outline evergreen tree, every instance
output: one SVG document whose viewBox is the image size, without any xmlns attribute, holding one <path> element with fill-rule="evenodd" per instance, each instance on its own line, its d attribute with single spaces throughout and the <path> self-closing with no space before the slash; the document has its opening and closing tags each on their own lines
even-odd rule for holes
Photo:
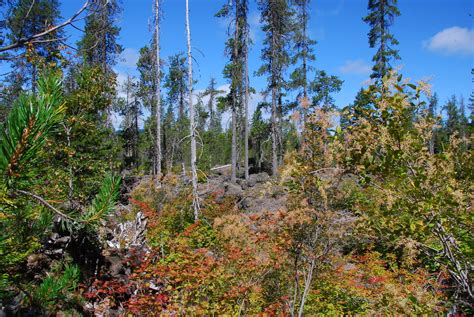
<svg viewBox="0 0 474 317">
<path fill-rule="evenodd" d="M 369 14 L 363 18 L 364 22 L 368 23 L 371 28 L 368 34 L 370 47 L 373 48 L 377 47 L 377 51 L 372 60 L 374 61 L 373 72 L 370 78 L 381 79 L 392 69 L 390 62 L 393 59 L 397 60 L 400 59 L 398 50 L 392 48 L 399 43 L 389 31 L 390 26 L 393 24 L 394 18 L 400 15 L 400 13 L 397 7 L 397 0 L 369 0 L 368 5 Z"/>
<path fill-rule="evenodd" d="M 272 141 L 272 171 L 273 175 L 277 175 L 277 169 L 279 164 L 278 159 L 279 148 L 281 148 L 280 124 L 282 111 L 281 97 L 282 91 L 285 85 L 284 73 L 290 63 L 289 46 L 293 28 L 293 12 L 286 0 L 259 0 L 258 4 L 261 14 L 262 30 L 266 35 L 263 42 L 264 46 L 261 57 L 265 64 L 261 66 L 256 75 L 261 75 L 268 74 L 267 85 L 267 91 L 271 93 L 271 121 L 272 127 L 271 131 Z"/>
<path fill-rule="evenodd" d="M 208 131 L 222 132 L 220 111 L 216 107 L 216 99 L 218 95 L 225 92 L 221 90 L 217 90 L 216 86 L 216 82 L 214 78 L 211 78 L 209 84 L 204 93 L 204 96 L 208 96 L 208 100 L 207 105 L 209 116 L 208 127 Z"/>
<path fill-rule="evenodd" d="M 427 112 L 428 116 L 430 119 L 435 120 L 438 114 L 438 98 L 437 93 L 434 93 L 430 99 L 429 102 Z M 430 140 L 429 143 L 429 149 L 431 154 L 434 154 L 436 149 L 436 145 L 437 135 L 438 131 L 434 126 L 432 130 L 432 135 Z"/>
<path fill-rule="evenodd" d="M 167 111 L 164 116 L 163 129 L 163 156 L 165 160 L 166 172 L 167 174 L 171 173 L 173 167 L 175 155 L 177 151 L 179 139 L 178 138 L 179 134 L 177 130 L 177 125 L 174 114 L 173 107 L 173 103 L 168 103 Z"/>
<path fill-rule="evenodd" d="M 248 33 L 247 13 L 248 9 L 247 0 L 237 0 L 233 1 L 229 1 L 217 14 L 218 17 L 232 17 L 233 32 L 229 34 L 229 38 L 226 44 L 226 51 L 229 57 L 229 61 L 224 70 L 224 76 L 230 81 L 230 107 L 232 115 L 232 140 L 231 147 L 232 151 L 231 158 L 231 181 L 235 183 L 236 179 L 239 158 L 238 149 L 240 142 L 238 136 L 243 134 L 238 131 L 239 122 L 245 121 L 247 116 L 245 113 L 243 118 L 239 118 L 242 111 L 247 111 L 244 107 L 242 100 L 246 102 L 247 95 L 244 96 L 246 89 L 247 82 L 246 75 L 246 59 L 248 40 L 247 41 Z M 245 167 L 249 168 L 247 162 Z"/>
<path fill-rule="evenodd" d="M 161 76 L 161 72 L 160 45 L 160 0 L 155 0 L 154 11 L 155 9 L 155 28 L 154 41 L 155 51 L 154 66 L 155 74 L 154 78 L 155 82 L 155 89 L 154 94 L 156 102 L 155 115 L 155 123 L 154 154 L 153 161 L 155 162 L 153 171 L 157 185 L 159 184 L 159 178 L 161 175 L 162 155 L 161 142 Z"/>
<path fill-rule="evenodd" d="M 100 66 L 103 72 L 107 73 L 111 72 L 111 67 L 116 64 L 118 55 L 123 51 L 122 47 L 117 42 L 120 30 L 116 23 L 117 16 L 121 11 L 117 0 L 91 0 L 91 4 L 88 9 L 89 13 L 86 19 L 85 24 L 84 35 L 77 45 L 82 53 L 84 62 L 91 66 Z"/>
<path fill-rule="evenodd" d="M 123 49 L 117 42 L 120 30 L 116 25 L 116 19 L 121 10 L 117 0 L 92 0 L 88 9 L 88 14 L 85 21 L 85 25 L 83 37 L 78 43 L 79 50 L 82 54 L 83 63 L 95 67 L 100 67 L 101 71 L 105 74 L 104 80 L 109 81 L 109 77 L 114 81 L 116 76 L 112 68 L 116 63 L 119 55 Z M 103 124 L 112 128 L 111 113 L 111 108 L 104 110 L 106 114 Z M 109 96 L 110 99 L 116 96 Z"/>
<path fill-rule="evenodd" d="M 30 289 L 34 284 L 29 276 L 24 274 L 24 264 L 28 256 L 41 247 L 41 240 L 49 238 L 52 232 L 62 233 L 54 223 L 63 225 L 58 227 L 69 230 L 69 239 L 74 240 L 86 239 L 85 235 L 94 235 L 94 226 L 115 208 L 115 203 L 117 199 L 120 179 L 109 175 L 99 184 L 96 197 L 87 205 L 83 205 L 79 214 L 65 210 L 56 203 L 62 199 L 60 187 L 54 186 L 55 176 L 59 173 L 49 174 L 49 186 L 41 179 L 42 170 L 51 161 L 43 162 L 45 146 L 54 131 L 62 122 L 66 109 L 63 102 L 61 82 L 58 75 L 49 75 L 39 78 L 37 94 L 22 95 L 15 103 L 5 125 L 0 126 L 0 209 L 2 217 L 0 217 L 0 260 L 0 296 L 10 291 L 19 292 L 26 288 Z"/>
<path fill-rule="evenodd" d="M 110 77 L 103 75 L 101 68 L 76 65 L 66 76 L 64 88 L 65 110 L 64 119 L 61 124 L 61 128 L 52 135 L 52 142 L 47 144 L 44 160 L 48 162 L 42 172 L 45 180 L 61 188 L 60 192 L 65 195 L 64 199 L 74 205 L 88 203 L 96 193 L 102 180 L 104 173 L 117 170 L 119 166 L 118 158 L 120 149 L 120 145 L 117 139 L 111 138 L 113 131 L 108 127 L 103 125 L 106 114 L 105 110 L 111 107 L 113 100 L 110 96 L 116 95 L 115 86 Z M 57 176 L 51 179 L 51 175 Z"/>
<path fill-rule="evenodd" d="M 124 159 L 127 168 L 135 167 L 138 170 L 140 161 L 139 154 L 139 117 L 141 114 L 141 105 L 138 96 L 138 84 L 135 78 L 129 75 L 123 85 L 122 89 L 125 94 L 125 98 L 120 98 L 119 105 L 120 114 L 125 117 L 122 122 L 122 136 L 124 139 Z"/>
<path fill-rule="evenodd" d="M 199 168 L 203 170 L 208 170 L 216 165 L 225 164 L 228 158 L 226 154 L 226 147 L 228 146 L 225 133 L 223 133 L 222 126 L 222 112 L 225 107 L 219 107 L 220 94 L 225 92 L 222 90 L 218 90 L 216 86 L 216 82 L 214 78 L 211 78 L 208 86 L 202 95 L 208 97 L 207 105 L 204 106 L 208 109 L 204 114 L 203 110 L 200 117 L 207 116 L 206 131 L 201 133 L 200 131 L 203 142 L 203 147 L 200 156 Z"/>
<path fill-rule="evenodd" d="M 353 103 L 347 106 L 342 109 L 340 122 L 342 130 L 346 130 L 358 122 L 354 119 L 359 116 L 361 112 L 370 109 L 371 105 L 372 105 L 371 98 L 367 90 L 361 88 L 358 92 Z"/>
<path fill-rule="evenodd" d="M 168 108 L 166 116 L 168 122 L 172 122 L 174 119 L 174 110 L 177 110 L 175 133 L 170 133 L 173 131 L 163 131 L 166 135 L 167 141 L 164 146 L 166 147 L 168 152 L 176 153 L 176 160 L 181 163 L 183 169 L 185 165 L 185 157 L 189 150 L 185 147 L 185 143 L 180 140 L 184 140 L 187 135 L 186 128 L 189 123 L 186 112 L 186 108 L 188 104 L 186 99 L 187 95 L 187 84 L 188 76 L 185 63 L 187 59 L 181 54 L 177 54 L 169 57 L 169 65 L 168 72 L 164 80 L 163 86 L 167 91 L 165 100 L 168 105 Z M 168 160 L 168 168 L 171 168 L 174 162 L 171 162 L 171 167 Z M 168 124 L 166 127 L 170 127 Z"/>
<path fill-rule="evenodd" d="M 325 71 L 320 70 L 316 72 L 315 79 L 311 82 L 310 87 L 310 91 L 314 94 L 312 100 L 312 107 L 319 107 L 326 111 L 334 110 L 336 107 L 334 99 L 331 95 L 340 91 L 343 83 L 344 82 L 334 75 L 327 75 Z"/>
<path fill-rule="evenodd" d="M 461 96 L 460 101 L 459 111 L 460 115 L 459 132 L 459 137 L 464 141 L 462 142 L 466 142 L 466 138 L 468 135 L 468 130 L 469 122 L 467 116 L 466 117 L 465 101 L 463 96 Z"/>
<path fill-rule="evenodd" d="M 139 73 L 139 91 L 138 93 L 143 106 L 151 111 L 151 117 L 146 120 L 145 125 L 146 140 L 150 141 L 145 144 L 146 156 L 145 154 L 147 164 L 150 163 L 152 173 L 155 173 L 157 169 L 156 164 L 157 164 L 156 145 L 155 141 L 156 139 L 156 109 L 157 105 L 156 100 L 156 80 L 157 76 L 155 64 L 155 53 L 151 50 L 150 46 L 145 46 L 140 49 L 140 55 L 137 64 L 137 69 Z"/>
<path fill-rule="evenodd" d="M 251 146 L 253 154 L 253 158 L 255 169 L 259 172 L 263 170 L 263 165 L 265 157 L 265 153 L 269 153 L 268 152 L 265 146 L 270 140 L 269 136 L 271 132 L 271 124 L 263 119 L 263 113 L 262 109 L 267 106 L 265 103 L 260 103 L 253 114 L 250 134 Z"/>
<path fill-rule="evenodd" d="M 461 128 L 461 114 L 458 105 L 458 101 L 455 95 L 452 95 L 443 108 L 446 114 L 445 127 L 445 133 L 448 138 L 456 133 L 459 133 Z"/>
<path fill-rule="evenodd" d="M 473 88 L 471 94 L 470 94 L 468 107 L 469 111 L 469 121 L 470 121 L 468 125 L 468 135 L 471 135 L 474 131 L 474 85 L 472 86 Z M 472 69 L 471 70 L 471 75 L 473 76 L 472 81 L 474 84 L 474 68 Z"/>
<path fill-rule="evenodd" d="M 155 98 L 154 94 L 155 88 L 155 82 L 154 77 L 156 73 L 154 70 L 153 62 L 154 64 L 153 53 L 149 46 L 145 46 L 140 49 L 139 58 L 137 62 L 137 68 L 139 75 L 139 94 L 143 104 L 146 108 L 151 110 L 152 114 L 153 114 L 155 106 Z"/>
<path fill-rule="evenodd" d="M 313 46 L 317 43 L 308 36 L 308 30 L 307 30 L 310 17 L 309 10 L 310 0 L 293 0 L 296 7 L 296 16 L 294 38 L 293 40 L 294 44 L 293 48 L 296 53 L 293 57 L 293 63 L 299 64 L 294 70 L 291 75 L 291 81 L 290 86 L 298 91 L 298 95 L 300 111 L 304 119 L 306 112 L 306 105 L 309 104 L 308 92 L 310 83 L 308 79 L 309 75 L 313 68 L 311 62 L 315 61 Z"/>
<path fill-rule="evenodd" d="M 61 62 L 60 41 L 56 40 L 65 36 L 62 30 L 57 30 L 45 36 L 40 42 L 23 47 L 17 48 L 15 54 L 21 56 L 12 60 L 11 67 L 15 70 L 7 79 L 8 84 L 7 103 L 11 104 L 11 101 L 17 98 L 22 89 L 25 84 L 35 92 L 38 75 L 43 67 L 55 67 Z M 10 42 L 15 42 L 42 32 L 57 23 L 60 17 L 59 0 L 19 0 L 9 2 L 7 26 L 8 30 L 7 36 Z"/>
</svg>

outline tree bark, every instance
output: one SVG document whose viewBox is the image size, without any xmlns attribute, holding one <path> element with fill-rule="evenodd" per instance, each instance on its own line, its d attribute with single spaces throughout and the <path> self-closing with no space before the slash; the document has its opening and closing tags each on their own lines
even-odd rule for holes
<svg viewBox="0 0 474 317">
<path fill-rule="evenodd" d="M 277 141 L 278 143 L 277 136 L 277 109 L 276 102 L 277 104 L 276 91 L 276 87 L 272 87 L 272 106 L 271 119 L 272 153 L 272 175 L 275 176 L 277 175 L 278 162 L 277 147 Z"/>
<path fill-rule="evenodd" d="M 193 90 L 192 67 L 191 37 L 190 29 L 189 16 L 189 0 L 186 0 L 186 22 L 187 44 L 188 73 L 188 80 L 189 102 L 190 129 L 191 151 L 191 162 L 192 184 L 193 207 L 194 211 L 194 220 L 197 221 L 199 220 L 199 203 L 197 191 L 197 181 L 196 158 L 196 149 L 195 126 L 194 110 L 193 99 Z"/>
<path fill-rule="evenodd" d="M 238 79 L 236 67 L 233 68 L 232 75 L 232 85 L 231 89 L 232 93 L 232 134 L 231 157 L 231 182 L 236 183 L 237 163 L 237 119 L 238 97 L 238 93 L 239 93 L 237 88 L 240 83 Z M 238 50 L 239 28 L 239 4 L 238 0 L 236 0 L 235 7 L 235 25 L 233 47 L 233 61 L 234 65 L 239 62 L 238 59 Z"/>
<path fill-rule="evenodd" d="M 272 59 L 271 63 L 272 63 L 271 67 L 272 87 L 272 99 L 271 122 L 271 126 L 272 148 L 272 175 L 276 177 L 278 170 L 278 164 L 277 141 L 278 143 L 277 135 L 278 131 L 277 122 L 277 98 L 276 75 L 276 71 L 274 63 L 275 63 L 276 47 L 274 30 L 273 29 L 272 40 Z"/>
<path fill-rule="evenodd" d="M 231 182 L 234 183 L 236 182 L 237 156 L 237 115 L 236 110 L 234 105 L 232 108 L 232 135 L 231 156 Z"/>
<path fill-rule="evenodd" d="M 306 37 L 307 29 L 307 6 L 306 8 L 307 3 L 306 0 L 305 0 L 302 7 L 303 13 L 303 44 L 303 96 L 305 100 L 306 103 L 307 101 L 307 95 L 308 97 L 307 88 L 308 84 L 307 83 L 307 63 L 308 45 Z"/>
<path fill-rule="evenodd" d="M 159 5 L 160 0 L 155 0 L 155 43 L 156 55 L 155 59 L 156 75 L 156 85 L 155 89 L 156 107 L 155 118 L 156 124 L 155 147 L 156 163 L 155 178 L 155 182 L 158 187 L 161 174 L 162 150 L 161 152 L 161 94 L 160 79 L 161 75 L 160 62 L 160 40 L 159 27 L 160 21 L 159 17 L 160 3 Z"/>
<path fill-rule="evenodd" d="M 244 134 L 245 147 L 244 151 L 245 151 L 244 157 L 245 173 L 245 179 L 249 179 L 249 146 L 248 142 L 249 136 L 248 110 L 249 94 L 249 86 L 248 63 L 248 30 L 245 36 L 245 97 L 244 104 L 245 110 L 244 108 L 245 113 Z"/>
</svg>

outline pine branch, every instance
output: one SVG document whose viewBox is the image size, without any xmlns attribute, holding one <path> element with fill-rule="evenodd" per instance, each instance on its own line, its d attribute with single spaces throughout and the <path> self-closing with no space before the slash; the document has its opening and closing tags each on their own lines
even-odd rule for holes
<svg viewBox="0 0 474 317">
<path fill-rule="evenodd" d="M 43 145 L 50 132 L 56 125 L 59 121 L 64 108 L 62 105 L 61 82 L 59 76 L 44 76 L 38 82 L 38 96 L 24 95 L 19 98 L 11 111 L 5 124 L 0 127 L 0 173 L 4 175 L 8 183 L 13 179 L 22 176 L 25 172 L 25 166 L 32 163 L 35 159 L 39 150 Z"/>
<path fill-rule="evenodd" d="M 55 26 L 50 27 L 41 32 L 38 33 L 26 38 L 21 38 L 17 40 L 13 43 L 2 47 L 0 47 L 0 52 L 3 52 L 21 47 L 22 47 L 30 43 L 34 44 L 42 41 L 41 39 L 48 35 L 53 33 L 60 29 L 61 29 L 77 21 L 79 17 L 90 5 L 89 1 L 86 1 L 80 9 L 73 15 L 67 20 Z"/>
<path fill-rule="evenodd" d="M 104 180 L 98 194 L 97 194 L 92 203 L 89 209 L 86 213 L 81 216 L 80 221 L 88 224 L 92 224 L 103 218 L 106 215 L 114 209 L 119 193 L 119 189 L 121 180 L 119 176 L 108 175 Z"/>
<path fill-rule="evenodd" d="M 65 220 L 74 221 L 76 220 L 53 206 L 50 204 L 43 198 L 42 197 L 24 190 L 17 190 L 16 192 L 33 198 L 37 201 L 42 205 L 46 207 L 65 219 Z"/>
</svg>

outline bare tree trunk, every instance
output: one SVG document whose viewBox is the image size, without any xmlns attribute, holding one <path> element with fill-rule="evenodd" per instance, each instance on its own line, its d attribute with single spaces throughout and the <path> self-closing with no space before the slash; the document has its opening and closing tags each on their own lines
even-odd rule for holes
<svg viewBox="0 0 474 317">
<path fill-rule="evenodd" d="M 134 107 L 133 105 L 134 119 L 134 127 L 133 148 L 133 152 L 135 168 L 138 170 L 139 166 L 139 152 L 138 148 L 139 138 L 139 127 L 138 122 L 139 116 L 138 111 L 138 107 L 136 103 L 135 96 L 133 98 Z"/>
<path fill-rule="evenodd" d="M 161 94 L 160 79 L 161 75 L 160 62 L 160 41 L 159 26 L 160 22 L 159 11 L 160 9 L 159 4 L 160 0 L 155 0 L 155 43 L 156 55 L 155 59 L 156 75 L 156 89 L 155 93 L 156 103 L 156 109 L 155 116 L 156 126 L 155 149 L 156 160 L 155 181 L 156 185 L 159 186 L 159 179 L 161 175 L 161 164 L 162 160 L 161 141 Z"/>
<path fill-rule="evenodd" d="M 248 63 L 248 26 L 247 31 L 245 37 L 245 91 L 244 112 L 245 110 L 244 119 L 245 120 L 244 127 L 244 139 L 245 143 L 244 147 L 245 155 L 244 161 L 245 169 L 245 179 L 249 179 L 249 146 L 248 142 L 249 136 L 248 111 L 249 93 L 249 86 Z"/>
<path fill-rule="evenodd" d="M 231 156 L 231 182 L 235 183 L 236 181 L 237 158 L 237 115 L 235 107 L 235 102 L 234 100 L 234 105 L 232 109 L 232 135 Z"/>
<path fill-rule="evenodd" d="M 314 257 L 311 261 L 307 274 L 305 277 L 305 285 L 299 308 L 298 317 L 304 316 L 303 315 L 304 311 L 304 307 L 307 296 L 309 292 L 312 280 L 313 273 L 315 265 L 315 260 Z"/>
<path fill-rule="evenodd" d="M 192 194 L 193 198 L 194 218 L 196 222 L 199 218 L 199 203 L 197 191 L 197 181 L 196 158 L 196 149 L 195 126 L 194 110 L 193 101 L 193 90 L 192 67 L 191 37 L 190 31 L 189 14 L 189 0 L 186 0 L 186 22 L 187 44 L 188 73 L 188 81 L 189 101 L 189 105 L 190 113 L 189 111 L 190 129 L 191 151 L 191 161 L 192 183 Z"/>
<path fill-rule="evenodd" d="M 278 166 L 284 165 L 283 164 L 284 148 L 283 140 L 282 121 L 282 115 L 283 117 L 282 110 L 282 96 L 280 92 L 279 91 L 279 95 L 277 107 L 277 130 L 278 148 L 277 146 L 278 154 Z"/>
</svg>

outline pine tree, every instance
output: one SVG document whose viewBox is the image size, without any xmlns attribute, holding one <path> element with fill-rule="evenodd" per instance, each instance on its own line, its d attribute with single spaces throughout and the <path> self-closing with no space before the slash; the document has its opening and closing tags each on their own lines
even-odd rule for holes
<svg viewBox="0 0 474 317">
<path fill-rule="evenodd" d="M 96 194 L 104 173 L 116 170 L 119 164 L 118 160 L 120 148 L 119 140 L 111 137 L 113 133 L 110 127 L 104 125 L 107 110 L 112 106 L 113 100 L 110 96 L 115 96 L 116 92 L 114 83 L 111 78 L 102 73 L 101 68 L 78 65 L 72 68 L 66 76 L 64 85 L 65 115 L 60 128 L 53 135 L 53 142 L 45 147 L 46 154 L 44 160 L 48 161 L 48 165 L 42 172 L 44 179 L 60 187 L 68 183 L 68 187 L 60 191 L 69 194 L 64 199 L 75 203 L 85 204 Z M 50 175 L 58 175 L 52 179 Z M 64 175 L 64 167 L 67 168 Z"/>
<path fill-rule="evenodd" d="M 474 132 L 474 88 L 473 89 L 469 98 L 469 103 L 468 107 L 470 111 L 469 118 L 470 121 L 469 126 L 469 133 L 470 133 Z M 472 81 L 474 84 L 474 68 L 472 69 L 471 70 L 471 75 L 473 76 Z M 474 85 L 472 86 L 474 87 Z"/>
<path fill-rule="evenodd" d="M 167 174 L 171 173 L 173 166 L 175 155 L 177 148 L 179 139 L 178 138 L 179 135 L 177 129 L 177 125 L 176 121 L 174 117 L 173 105 L 169 102 L 168 105 L 167 110 L 164 116 L 163 125 L 163 156 L 165 160 L 166 172 Z"/>
<path fill-rule="evenodd" d="M 116 23 L 117 16 L 121 11 L 117 0 L 91 0 L 91 4 L 88 9 L 89 13 L 86 19 L 85 24 L 84 34 L 82 38 L 78 43 L 78 47 L 83 56 L 83 61 L 91 66 L 100 66 L 103 72 L 107 73 L 111 72 L 111 67 L 116 64 L 118 55 L 122 52 L 122 48 L 117 42 L 120 30 Z"/>
<path fill-rule="evenodd" d="M 95 197 L 88 206 L 83 206 L 81 214 L 65 211 L 55 205 L 58 200 L 58 189 L 50 185 L 53 189 L 48 197 L 41 196 L 37 191 L 44 191 L 45 183 L 41 181 L 42 159 L 47 141 L 62 122 L 66 109 L 63 102 L 62 85 L 59 76 L 50 74 L 40 78 L 37 85 L 38 89 L 37 94 L 22 95 L 15 103 L 5 125 L 0 126 L 0 215 L 0 258 L 1 294 L 9 290 L 22 290 L 25 286 L 32 287 L 31 278 L 22 278 L 23 264 L 29 255 L 41 246 L 40 241 L 50 235 L 55 228 L 53 224 L 53 217 L 57 218 L 55 223 L 62 224 L 62 228 L 69 230 L 71 239 L 81 239 L 85 237 L 80 233 L 93 234 L 96 224 L 115 208 L 120 182 L 119 177 L 109 176 L 104 178 Z M 49 174 L 49 180 L 53 180 Z"/>
<path fill-rule="evenodd" d="M 443 108 L 446 114 L 445 128 L 445 132 L 447 137 L 448 138 L 456 133 L 460 133 L 461 123 L 461 116 L 458 105 L 458 101 L 455 95 L 452 95 Z"/>
<path fill-rule="evenodd" d="M 438 113 L 438 98 L 437 93 L 434 93 L 430 99 L 429 102 L 427 112 L 429 118 L 433 120 L 437 117 Z M 437 132 L 437 128 L 436 130 L 433 126 L 432 133 L 432 134 L 431 138 L 429 142 L 429 150 L 431 154 L 435 153 L 436 146 Z"/>
<path fill-rule="evenodd" d="M 331 95 L 340 91 L 343 83 L 337 76 L 331 75 L 327 75 L 325 71 L 316 71 L 315 79 L 310 84 L 310 90 L 314 95 L 312 99 L 312 107 L 319 107 L 326 111 L 334 110 L 336 107 L 334 99 Z"/>
<path fill-rule="evenodd" d="M 369 14 L 363 18 L 364 22 L 368 23 L 371 28 L 368 34 L 370 47 L 373 48 L 377 47 L 377 51 L 372 60 L 374 61 L 373 72 L 370 78 L 381 79 L 393 68 L 390 63 L 392 59 L 396 60 L 400 59 L 398 51 L 392 47 L 399 44 L 395 38 L 389 31 L 390 26 L 393 24 L 394 18 L 400 15 L 400 13 L 397 7 L 397 0 L 369 0 L 368 5 Z"/>
<path fill-rule="evenodd" d="M 250 135 L 249 126 L 249 104 L 250 94 L 249 71 L 249 48 L 251 43 L 250 38 L 250 28 L 247 20 L 248 12 L 248 0 L 241 0 L 241 14 L 242 32 L 244 40 L 243 43 L 244 72 L 244 128 L 244 176 L 247 181 L 249 178 L 249 133 Z"/>
<path fill-rule="evenodd" d="M 60 41 L 55 39 L 64 37 L 63 30 L 57 30 L 47 35 L 42 41 L 26 47 L 20 47 L 15 50 L 15 54 L 23 57 L 13 59 L 11 67 L 15 70 L 8 78 L 10 89 L 8 98 L 10 101 L 18 97 L 23 85 L 27 84 L 35 93 L 36 89 L 36 83 L 42 68 L 46 66 L 56 66 L 61 62 Z M 44 31 L 49 27 L 56 24 L 60 17 L 59 0 L 19 0 L 10 4 L 7 23 L 8 31 L 7 37 L 12 42 L 16 42 L 22 38 L 26 38 Z"/>
<path fill-rule="evenodd" d="M 147 141 L 145 145 L 146 158 L 146 163 L 151 165 L 151 173 L 156 170 L 156 159 L 154 139 L 155 139 L 156 124 L 152 118 L 155 118 L 156 108 L 155 94 L 156 88 L 155 89 L 156 81 L 156 75 L 154 63 L 154 54 L 150 47 L 151 46 L 145 46 L 140 49 L 140 55 L 137 64 L 137 69 L 139 73 L 139 87 L 138 91 L 139 97 L 144 108 L 151 110 L 151 117 L 146 120 L 145 125 L 145 138 Z"/>
<path fill-rule="evenodd" d="M 120 99 L 119 106 L 120 114 L 125 117 L 122 122 L 122 135 L 124 139 L 124 155 L 126 166 L 127 168 L 133 167 L 138 170 L 140 161 L 139 154 L 139 117 L 141 114 L 141 105 L 138 96 L 138 84 L 135 78 L 129 75 L 123 85 L 122 89 L 125 94 L 125 97 Z"/>
<path fill-rule="evenodd" d="M 181 54 L 177 54 L 169 57 L 169 66 L 167 75 L 165 77 L 163 87 L 167 89 L 166 103 L 168 104 L 168 108 L 166 116 L 168 118 L 168 122 L 171 122 L 170 117 L 174 113 L 174 109 L 177 109 L 176 124 L 174 133 L 164 131 L 167 135 L 167 141 L 165 145 L 174 154 L 176 151 L 177 159 L 181 164 L 184 170 L 186 153 L 188 153 L 188 149 L 184 147 L 184 142 L 179 142 L 185 139 L 188 134 L 186 132 L 186 128 L 189 124 L 186 112 L 186 108 L 188 104 L 186 100 L 187 94 L 187 87 L 188 75 L 186 67 L 186 58 Z M 168 164 L 168 168 L 173 167 Z M 171 161 L 171 165 L 175 162 Z"/>
<path fill-rule="evenodd" d="M 462 95 L 460 99 L 459 112 L 460 116 L 459 131 L 459 136 L 463 141 L 465 145 L 467 141 L 466 139 L 468 135 L 468 130 L 469 122 L 467 116 L 466 117 L 465 101 L 463 96 Z"/>
<path fill-rule="evenodd" d="M 78 43 L 79 50 L 82 54 L 83 63 L 93 67 L 100 67 L 101 71 L 106 75 L 104 78 L 107 82 L 111 78 L 115 79 L 116 76 L 112 68 L 116 64 L 118 56 L 123 50 L 122 46 L 118 44 L 118 38 L 120 29 L 116 24 L 117 17 L 121 10 L 117 0 L 91 0 L 91 4 L 88 8 L 88 14 L 85 21 L 85 25 L 83 37 Z M 105 109 L 106 116 L 103 124 L 112 128 L 111 113 L 111 109 Z M 111 99 L 116 96 L 110 96 Z"/>
<path fill-rule="evenodd" d="M 253 151 L 253 155 L 255 162 L 255 167 L 258 172 L 263 170 L 262 166 L 264 159 L 265 147 L 265 143 L 270 140 L 269 136 L 271 132 L 271 124 L 263 119 L 263 114 L 262 109 L 268 105 L 260 103 L 253 114 L 250 134 L 251 146 Z"/>
<path fill-rule="evenodd" d="M 224 70 L 224 75 L 230 82 L 230 105 L 232 116 L 232 140 L 231 147 L 232 151 L 231 158 L 231 181 L 235 182 L 236 180 L 239 156 L 238 149 L 240 142 L 238 136 L 242 134 L 238 130 L 239 120 L 239 114 L 244 110 L 244 120 L 247 120 L 247 110 L 243 103 L 248 104 L 248 78 L 246 61 L 248 49 L 248 29 L 247 16 L 248 6 L 246 0 L 234 0 L 227 3 L 216 15 L 219 17 L 232 17 L 233 32 L 229 34 L 229 38 L 226 44 L 226 51 L 229 57 L 229 61 Z M 244 134 L 247 135 L 247 125 L 244 121 Z M 248 170 L 248 158 L 245 165 Z M 248 142 L 245 143 L 248 148 Z"/>
<path fill-rule="evenodd" d="M 200 132 L 203 142 L 203 147 L 200 156 L 201 157 L 199 167 L 204 170 L 208 170 L 216 165 L 225 164 L 228 158 L 227 157 L 225 151 L 227 144 L 227 140 L 225 140 L 226 135 L 222 130 L 222 113 L 223 109 L 219 106 L 220 95 L 225 92 L 222 90 L 218 90 L 216 86 L 216 82 L 214 78 L 211 78 L 207 88 L 202 95 L 208 97 L 207 105 L 204 107 L 208 109 L 205 114 L 207 118 L 206 127 L 206 132 Z M 204 112 L 202 112 L 201 119 L 204 114 Z"/>
<path fill-rule="evenodd" d="M 309 103 L 308 91 L 310 83 L 308 77 L 313 68 L 310 63 L 315 61 L 313 46 L 317 43 L 308 36 L 308 30 L 307 30 L 310 17 L 309 10 L 310 0 L 293 0 L 296 7 L 296 19 L 294 37 L 293 41 L 294 45 L 293 49 L 296 53 L 293 57 L 293 63 L 300 63 L 300 65 L 295 68 L 291 75 L 291 88 L 298 90 L 298 96 L 300 108 L 303 118 L 303 123 L 306 113 L 306 107 Z"/>
<path fill-rule="evenodd" d="M 204 96 L 208 96 L 208 100 L 207 105 L 209 116 L 208 127 L 208 131 L 222 132 L 221 119 L 219 115 L 219 111 L 216 108 L 216 99 L 218 95 L 225 92 L 221 90 L 217 90 L 216 85 L 216 80 L 213 78 L 211 78 L 209 84 L 204 93 Z"/>
<path fill-rule="evenodd" d="M 370 96 L 368 92 L 361 87 L 357 94 L 353 103 L 343 108 L 341 112 L 341 117 L 340 122 L 342 130 L 345 130 L 353 126 L 356 122 L 355 118 L 357 118 L 361 112 L 366 110 L 370 108 L 372 103 Z"/>
<path fill-rule="evenodd" d="M 161 175 L 162 153 L 161 144 L 161 80 L 160 38 L 160 0 L 155 0 L 155 37 L 154 41 L 155 49 L 155 64 L 154 62 L 155 70 L 155 98 L 156 102 L 155 117 L 155 133 L 154 152 L 155 156 L 154 161 L 156 162 L 154 171 L 155 177 L 155 181 L 159 186 L 159 178 Z"/>
<path fill-rule="evenodd" d="M 279 148 L 281 148 L 280 125 L 282 110 L 281 99 L 282 89 L 285 85 L 284 72 L 290 64 L 290 58 L 288 50 L 288 43 L 290 43 L 291 35 L 293 28 L 293 23 L 292 19 L 293 13 L 286 0 L 259 0 L 258 5 L 261 12 L 261 20 L 263 23 L 262 31 L 267 35 L 263 41 L 264 47 L 262 50 L 262 58 L 266 63 L 258 70 L 257 75 L 261 75 L 268 74 L 267 85 L 267 91 L 271 92 L 271 121 L 272 127 L 271 131 L 272 141 L 272 174 L 276 176 L 279 163 L 278 158 Z"/>
</svg>

